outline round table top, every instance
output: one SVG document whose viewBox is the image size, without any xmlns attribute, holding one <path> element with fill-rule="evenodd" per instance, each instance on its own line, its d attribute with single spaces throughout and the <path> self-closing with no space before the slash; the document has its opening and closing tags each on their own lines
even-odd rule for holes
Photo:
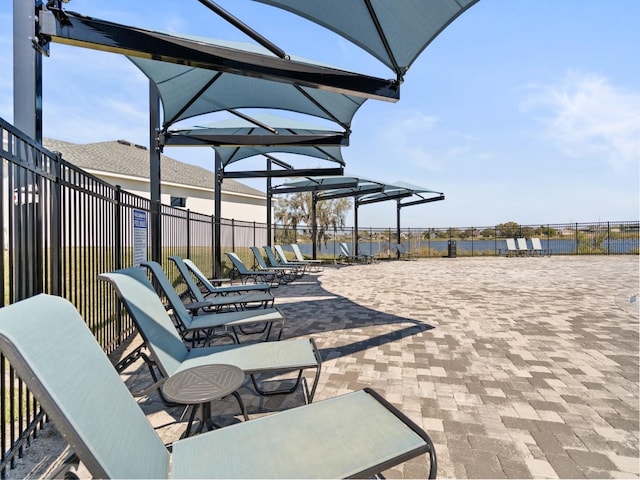
<svg viewBox="0 0 640 480">
<path fill-rule="evenodd" d="M 179 372 L 167 379 L 162 388 L 165 396 L 168 400 L 185 405 L 200 404 L 221 398 L 234 392 L 243 384 L 245 377 L 244 371 L 234 365 L 220 364 L 211 364 L 207 365 L 197 366 Z"/>
</svg>

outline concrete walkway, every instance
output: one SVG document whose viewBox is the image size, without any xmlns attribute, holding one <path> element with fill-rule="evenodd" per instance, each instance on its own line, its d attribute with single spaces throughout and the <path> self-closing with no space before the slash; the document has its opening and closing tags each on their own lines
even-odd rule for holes
<svg viewBox="0 0 640 480">
<path fill-rule="evenodd" d="M 287 317 L 284 338 L 314 336 L 324 360 L 316 401 L 369 386 L 377 390 L 429 433 L 436 444 L 440 478 L 639 478 L 639 331 L 637 306 L 628 301 L 639 289 L 639 265 L 638 256 L 582 256 L 529 258 L 442 258 L 413 261 L 393 261 L 370 265 L 332 266 L 275 290 L 276 304 Z M 19 460 L 17 469 L 7 472 L 8 478 L 45 477 L 65 444 L 49 426 Z M 182 410 L 164 408 L 155 394 L 140 400 L 142 406 L 167 442 L 179 437 L 185 423 L 177 422 Z M 260 398 L 247 382 L 240 390 L 252 418 L 303 403 L 301 395 Z M 427 475 L 428 461 L 420 457 L 383 473 L 386 478 L 421 478 Z M 143 385 L 148 376 L 138 363 L 126 371 L 125 379 L 131 386 Z M 230 422 L 238 421 L 235 403 L 222 401 L 212 407 Z"/>
</svg>

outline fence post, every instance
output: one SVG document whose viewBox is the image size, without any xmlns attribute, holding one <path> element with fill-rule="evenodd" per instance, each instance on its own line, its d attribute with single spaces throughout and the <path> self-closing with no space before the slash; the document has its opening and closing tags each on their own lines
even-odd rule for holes
<svg viewBox="0 0 640 480">
<path fill-rule="evenodd" d="M 232 236 L 231 234 L 232 246 L 232 251 L 236 252 L 235 251 L 235 220 L 233 219 L 231 219 L 231 230 Z"/>
<path fill-rule="evenodd" d="M 610 233 L 610 222 L 607 222 L 607 255 L 610 255 L 611 242 Z"/>
<path fill-rule="evenodd" d="M 191 218 L 190 211 L 191 210 L 187 209 L 187 227 L 186 231 L 187 237 L 187 252 L 186 254 L 187 258 L 191 258 Z"/>
<path fill-rule="evenodd" d="M 51 292 L 53 295 L 62 296 L 62 267 L 61 252 L 62 248 L 61 243 L 62 233 L 61 218 L 61 194 L 62 190 L 61 181 L 61 163 L 62 159 L 61 154 L 57 153 L 54 159 L 55 179 L 52 186 L 52 196 L 50 216 L 51 220 L 51 249 L 50 263 L 51 273 Z"/>
<path fill-rule="evenodd" d="M 121 186 L 116 184 L 114 196 L 115 198 L 114 214 L 115 220 L 114 237 L 114 266 L 116 270 L 122 269 L 122 234 L 121 230 L 122 226 L 121 201 Z"/>
</svg>

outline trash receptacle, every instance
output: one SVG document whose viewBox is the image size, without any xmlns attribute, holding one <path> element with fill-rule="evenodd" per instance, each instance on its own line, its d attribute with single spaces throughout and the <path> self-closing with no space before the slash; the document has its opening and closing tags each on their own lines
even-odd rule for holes
<svg viewBox="0 0 640 480">
<path fill-rule="evenodd" d="M 449 240 L 448 243 L 448 258 L 456 258 L 456 241 L 454 240 Z"/>
</svg>

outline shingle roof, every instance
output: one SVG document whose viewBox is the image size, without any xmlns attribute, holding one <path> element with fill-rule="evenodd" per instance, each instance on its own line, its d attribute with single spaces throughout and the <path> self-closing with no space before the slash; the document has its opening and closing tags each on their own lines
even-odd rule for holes
<svg viewBox="0 0 640 480">
<path fill-rule="evenodd" d="M 147 148 L 124 140 L 82 144 L 77 144 L 54 139 L 45 138 L 43 143 L 46 148 L 55 152 L 60 152 L 65 160 L 79 167 L 89 170 L 107 172 L 149 179 L 149 153 Z M 213 171 L 181 162 L 165 155 L 161 155 L 161 177 L 162 181 L 205 188 L 213 189 L 215 176 Z M 266 198 L 266 193 L 231 179 L 226 179 L 223 183 L 223 191 Z"/>
</svg>

